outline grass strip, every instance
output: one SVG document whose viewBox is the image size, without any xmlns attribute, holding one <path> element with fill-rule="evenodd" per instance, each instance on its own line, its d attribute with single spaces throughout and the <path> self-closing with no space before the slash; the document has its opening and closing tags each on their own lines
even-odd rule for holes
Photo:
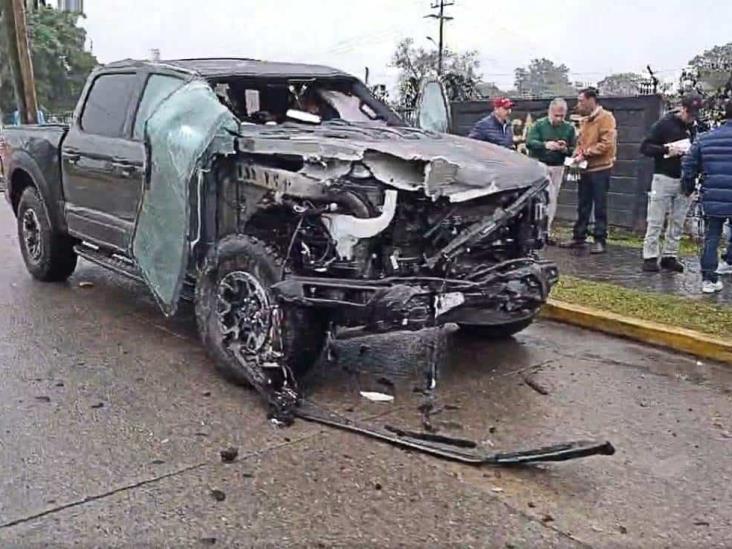
<svg viewBox="0 0 732 549">
<path fill-rule="evenodd" d="M 693 330 L 713 336 L 732 337 L 732 308 L 676 296 L 638 291 L 611 284 L 591 281 L 569 276 L 561 276 L 560 280 L 551 293 L 552 298 L 569 303 L 590 307 L 630 317 Z"/>
</svg>

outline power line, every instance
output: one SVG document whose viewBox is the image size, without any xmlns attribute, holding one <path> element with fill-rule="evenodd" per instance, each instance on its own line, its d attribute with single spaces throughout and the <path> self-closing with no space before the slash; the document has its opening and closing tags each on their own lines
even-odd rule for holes
<svg viewBox="0 0 732 549">
<path fill-rule="evenodd" d="M 438 2 L 431 4 L 431 9 L 439 9 L 438 14 L 429 14 L 423 17 L 428 18 L 437 19 L 439 22 L 439 33 L 438 56 L 438 68 L 437 72 L 438 76 L 441 76 L 443 63 L 444 25 L 445 21 L 449 21 L 455 18 L 445 15 L 445 7 L 455 6 L 455 2 L 447 2 L 444 0 L 439 0 Z"/>
</svg>

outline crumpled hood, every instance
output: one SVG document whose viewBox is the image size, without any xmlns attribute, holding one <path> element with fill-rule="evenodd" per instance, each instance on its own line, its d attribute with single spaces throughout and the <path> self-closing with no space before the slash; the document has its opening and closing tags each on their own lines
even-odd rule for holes
<svg viewBox="0 0 732 549">
<path fill-rule="evenodd" d="M 239 150 L 245 153 L 299 155 L 312 164 L 338 164 L 360 162 L 367 166 L 375 177 L 384 183 L 400 189 L 417 191 L 421 189 L 433 199 L 444 196 L 453 202 L 460 202 L 481 196 L 528 187 L 546 179 L 547 171 L 544 165 L 521 154 L 498 146 L 466 138 L 405 127 L 390 127 L 374 124 L 357 124 L 340 121 L 334 121 L 315 126 L 291 123 L 275 126 L 244 124 L 240 125 Z"/>
</svg>

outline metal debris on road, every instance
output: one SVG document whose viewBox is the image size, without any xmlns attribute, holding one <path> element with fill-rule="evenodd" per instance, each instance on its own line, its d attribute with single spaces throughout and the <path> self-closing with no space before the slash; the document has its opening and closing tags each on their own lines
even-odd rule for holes
<svg viewBox="0 0 732 549">
<path fill-rule="evenodd" d="M 305 420 L 360 434 L 398 446 L 418 451 L 445 459 L 475 465 L 495 465 L 510 466 L 540 462 L 561 461 L 596 455 L 614 455 L 615 449 L 609 441 L 577 441 L 518 452 L 487 453 L 480 448 L 465 450 L 457 448 L 453 445 L 425 440 L 425 437 L 435 436 L 428 433 L 419 433 L 420 437 L 416 438 L 406 431 L 401 435 L 349 419 L 322 408 L 303 399 L 293 411 L 294 415 Z"/>
<path fill-rule="evenodd" d="M 223 502 L 226 498 L 226 494 L 222 491 L 218 489 L 212 489 L 210 492 L 211 497 L 215 500 L 219 502 Z"/>
<path fill-rule="evenodd" d="M 92 288 L 94 287 L 94 283 L 89 281 L 82 281 L 77 285 L 81 288 L 86 288 L 84 289 Z"/>
<path fill-rule="evenodd" d="M 536 379 L 535 375 L 524 375 L 523 378 L 524 383 L 538 393 L 542 395 L 548 395 L 550 392 L 546 386 Z"/>
<path fill-rule="evenodd" d="M 225 449 L 220 452 L 221 459 L 223 463 L 230 463 L 236 460 L 240 450 L 236 447 L 230 447 Z"/>
</svg>

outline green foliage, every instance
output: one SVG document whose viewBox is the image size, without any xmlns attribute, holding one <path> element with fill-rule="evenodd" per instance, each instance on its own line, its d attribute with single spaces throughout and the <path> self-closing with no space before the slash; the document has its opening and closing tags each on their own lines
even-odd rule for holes
<svg viewBox="0 0 732 549">
<path fill-rule="evenodd" d="M 603 96 L 631 96 L 638 95 L 641 84 L 645 79 L 642 74 L 634 73 L 617 73 L 606 77 L 598 83 L 598 88 Z"/>
<path fill-rule="evenodd" d="M 515 78 L 514 85 L 519 95 L 526 97 L 550 97 L 574 95 L 576 91 L 569 79 L 569 69 L 565 64 L 558 65 L 546 58 L 532 60 L 527 68 L 518 68 L 514 70 Z"/>
<path fill-rule="evenodd" d="M 399 69 L 397 105 L 404 108 L 414 108 L 422 85 L 426 78 L 437 76 L 438 53 L 435 49 L 427 50 L 415 46 L 412 38 L 406 38 L 399 43 L 392 57 L 391 65 Z M 477 86 L 480 81 L 478 51 L 470 51 L 459 53 L 446 48 L 443 52 L 443 71 L 442 78 L 449 100 L 458 101 L 474 99 L 479 97 Z"/>
<path fill-rule="evenodd" d="M 78 25 L 79 14 L 56 10 L 49 7 L 40 7 L 39 9 L 28 13 L 28 25 L 39 106 L 44 110 L 54 112 L 72 110 L 75 105 L 88 74 L 98 63 L 95 57 L 84 49 L 86 38 L 86 31 Z M 16 109 L 10 70 L 7 62 L 6 45 L 4 38 L 0 43 L 0 110 L 11 111 Z"/>
<path fill-rule="evenodd" d="M 732 307 L 716 305 L 703 301 L 657 293 L 650 293 L 633 290 L 612 284 L 595 282 L 568 276 L 562 276 L 558 284 L 553 288 L 551 296 L 557 300 L 607 311 L 631 317 L 689 329 L 712 335 L 728 337 L 732 330 Z"/>
<path fill-rule="evenodd" d="M 477 90 L 480 96 L 484 98 L 489 98 L 496 97 L 505 96 L 508 94 L 493 82 L 479 82 L 477 85 Z"/>
<path fill-rule="evenodd" d="M 695 57 L 689 62 L 689 67 L 682 73 L 679 89 L 679 94 L 695 91 L 703 96 L 705 100 L 705 106 L 702 112 L 702 119 L 712 125 L 721 122 L 723 115 L 723 105 L 726 100 L 732 98 L 732 42 L 720 46 L 716 46 Z"/>
</svg>

